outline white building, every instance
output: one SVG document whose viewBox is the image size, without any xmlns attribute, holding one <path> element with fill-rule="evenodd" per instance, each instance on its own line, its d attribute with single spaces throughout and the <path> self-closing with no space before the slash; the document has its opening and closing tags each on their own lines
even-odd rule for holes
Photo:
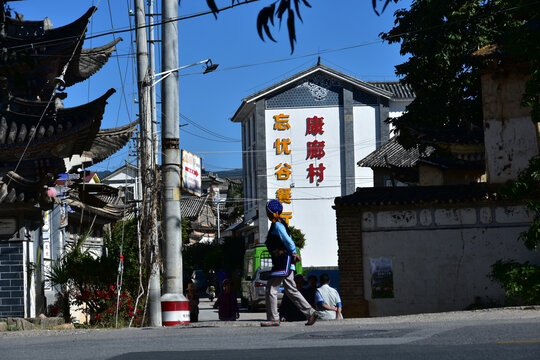
<svg viewBox="0 0 540 360">
<path fill-rule="evenodd" d="M 397 82 L 365 82 L 323 65 L 318 64 L 244 99 L 231 120 L 242 124 L 242 133 L 245 209 L 245 225 L 242 230 L 249 244 L 264 243 L 269 225 L 265 213 L 265 204 L 268 199 L 278 198 L 284 205 L 283 215 L 291 225 L 301 230 L 306 236 L 306 245 L 302 253 L 304 266 L 337 266 L 337 245 L 335 212 L 332 208 L 335 197 L 353 193 L 357 187 L 371 187 L 374 182 L 372 170 L 358 167 L 356 163 L 389 139 L 390 128 L 384 121 L 390 116 L 399 116 L 412 100 L 412 92 Z"/>
</svg>

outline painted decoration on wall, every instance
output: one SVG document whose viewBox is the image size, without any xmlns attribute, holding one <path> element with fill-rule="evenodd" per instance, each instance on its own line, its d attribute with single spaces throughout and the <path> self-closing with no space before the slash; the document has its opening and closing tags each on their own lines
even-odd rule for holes
<svg viewBox="0 0 540 360">
<path fill-rule="evenodd" d="M 202 192 L 202 176 L 201 172 L 202 166 L 200 157 L 189 152 L 185 150 L 182 150 L 182 188 L 186 191 L 201 198 Z"/>
<path fill-rule="evenodd" d="M 384 258 L 370 258 L 371 289 L 372 298 L 394 298 L 393 273 L 392 262 L 392 258 Z"/>
</svg>

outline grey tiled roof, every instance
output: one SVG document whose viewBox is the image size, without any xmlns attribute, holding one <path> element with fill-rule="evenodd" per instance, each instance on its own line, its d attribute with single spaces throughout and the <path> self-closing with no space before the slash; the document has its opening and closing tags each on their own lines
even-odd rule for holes
<svg viewBox="0 0 540 360">
<path fill-rule="evenodd" d="M 180 204 L 182 217 L 191 219 L 195 219 L 199 214 L 201 210 L 207 201 L 208 197 L 209 196 L 205 196 L 200 198 L 193 196 L 185 196 L 181 198 Z"/>
<path fill-rule="evenodd" d="M 497 186 L 485 183 L 475 183 L 477 184 L 461 185 L 425 186 L 391 187 L 357 188 L 356 193 L 342 197 L 336 197 L 335 202 L 335 208 L 347 206 L 370 206 L 381 207 L 411 204 L 422 204 L 426 205 L 431 204 L 480 202 L 500 199 Z"/>
<path fill-rule="evenodd" d="M 421 154 L 417 148 L 412 148 L 408 150 L 404 149 L 397 141 L 397 137 L 394 137 L 357 163 L 360 167 L 383 168 L 390 166 L 407 168 L 408 167 L 414 167 L 420 158 Z M 435 149 L 432 147 L 428 147 L 422 156 L 428 156 L 433 153 Z"/>
<path fill-rule="evenodd" d="M 387 91 L 391 92 L 394 96 L 392 97 L 395 99 L 414 99 L 415 95 L 411 87 L 407 84 L 403 84 L 398 81 L 385 81 L 381 82 L 373 81 L 369 81 L 368 83 L 375 86 Z"/>
</svg>

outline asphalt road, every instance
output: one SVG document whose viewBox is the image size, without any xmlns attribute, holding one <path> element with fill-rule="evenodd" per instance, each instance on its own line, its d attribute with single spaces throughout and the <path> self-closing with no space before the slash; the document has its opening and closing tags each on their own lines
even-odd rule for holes
<svg viewBox="0 0 540 360">
<path fill-rule="evenodd" d="M 330 322 L 317 322 L 313 327 L 307 327 L 302 323 L 286 323 L 274 328 L 260 328 L 258 321 L 245 319 L 234 323 L 225 323 L 217 321 L 206 321 L 181 327 L 136 329 L 9 332 L 0 333 L 0 359 L 212 359 L 286 359 L 293 358 L 332 359 L 491 359 L 540 359 L 540 310 L 514 310 L 463 312 L 385 318 L 353 319 Z M 264 318 L 263 312 L 244 316 Z"/>
</svg>

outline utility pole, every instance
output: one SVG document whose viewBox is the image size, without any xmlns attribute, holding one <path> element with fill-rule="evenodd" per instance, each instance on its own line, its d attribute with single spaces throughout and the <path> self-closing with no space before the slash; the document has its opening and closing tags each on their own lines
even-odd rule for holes
<svg viewBox="0 0 540 360">
<path fill-rule="evenodd" d="M 147 0 L 148 10 L 148 21 L 149 25 L 148 29 L 149 59 L 150 73 L 153 78 L 155 71 L 155 47 L 154 24 L 154 0 Z M 155 86 L 151 86 L 150 90 L 151 106 L 151 110 L 152 130 L 154 142 L 154 161 L 157 166 L 158 163 L 158 157 L 159 151 L 157 137 L 157 116 L 156 91 Z"/>
<path fill-rule="evenodd" d="M 182 269 L 182 250 L 180 196 L 180 163 L 179 140 L 179 104 L 178 73 L 174 70 L 178 68 L 178 22 L 173 20 L 178 17 L 178 0 L 162 0 L 162 72 L 171 71 L 170 75 L 163 78 L 161 87 L 162 95 L 162 120 L 161 124 L 162 136 L 162 161 L 163 197 L 162 225 L 165 248 L 165 288 L 166 294 L 161 298 L 171 295 L 178 299 L 186 300 L 182 293 L 183 288 Z"/>
<path fill-rule="evenodd" d="M 161 314 L 159 284 L 159 268 L 158 255 L 157 222 L 156 201 L 153 189 L 156 183 L 156 168 L 153 139 L 153 127 L 151 113 L 151 100 L 150 96 L 151 78 L 149 72 L 147 44 L 145 10 L 144 0 L 135 0 L 135 11 L 137 58 L 137 72 L 139 99 L 140 137 L 141 142 L 140 146 L 141 180 L 143 189 L 142 204 L 142 220 L 141 233 L 147 240 L 143 243 L 146 245 L 150 269 L 149 274 L 149 292 L 148 296 L 149 308 L 149 321 L 151 326 L 161 326 Z"/>
<path fill-rule="evenodd" d="M 160 278 L 159 246 L 157 226 L 158 216 L 157 218 L 158 198 L 155 193 L 152 198 L 152 218 L 155 224 L 152 228 L 153 234 L 152 236 L 151 269 L 149 281 L 149 325 L 153 327 L 158 327 L 162 325 L 162 319 L 160 299 L 161 295 Z M 154 179 L 158 181 L 160 174 L 157 173 L 158 159 L 157 125 L 156 106 L 156 95 L 155 86 L 148 84 L 150 92 L 151 118 L 150 116 L 151 128 L 151 133 L 153 149 L 153 156 L 152 161 L 154 173 Z M 148 27 L 149 53 L 149 63 L 151 79 L 153 79 L 155 71 L 154 36 L 154 29 L 153 22 L 154 11 L 153 0 L 148 0 L 149 28 Z"/>
</svg>

